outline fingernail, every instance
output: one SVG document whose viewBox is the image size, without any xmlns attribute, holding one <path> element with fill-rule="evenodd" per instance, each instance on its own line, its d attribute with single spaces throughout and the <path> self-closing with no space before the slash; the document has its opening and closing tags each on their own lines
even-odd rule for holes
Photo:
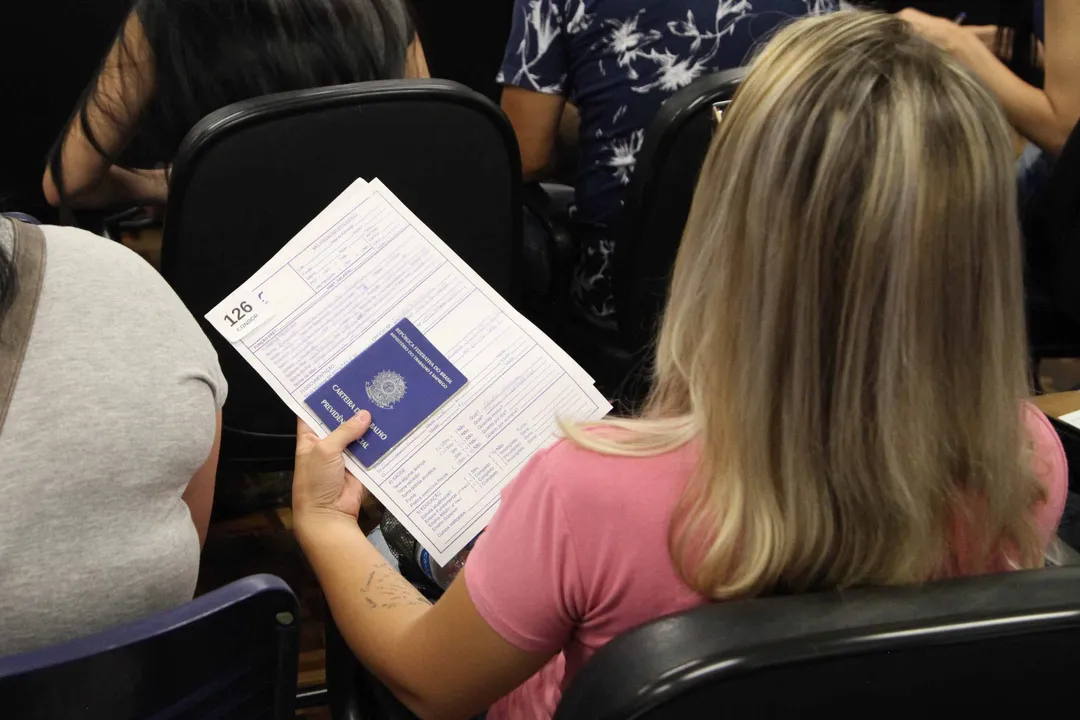
<svg viewBox="0 0 1080 720">
<path fill-rule="evenodd" d="M 358 422 L 362 424 L 367 424 L 371 422 L 371 416 L 369 412 L 365 410 L 361 410 L 356 416 Z"/>
</svg>

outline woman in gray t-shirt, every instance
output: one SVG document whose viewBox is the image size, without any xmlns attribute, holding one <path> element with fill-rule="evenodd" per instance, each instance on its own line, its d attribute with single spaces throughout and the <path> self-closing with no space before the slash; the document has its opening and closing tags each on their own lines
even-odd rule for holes
<svg viewBox="0 0 1080 720">
<path fill-rule="evenodd" d="M 46 241 L 44 276 L 31 334 L 0 435 L 0 655 L 15 653 L 81 636 L 186 602 L 193 596 L 213 495 L 220 431 L 220 411 L 227 393 L 215 351 L 181 301 L 150 265 L 121 245 L 73 228 L 42 226 Z M 0 217 L 0 250 L 10 262 L 14 222 Z"/>
</svg>

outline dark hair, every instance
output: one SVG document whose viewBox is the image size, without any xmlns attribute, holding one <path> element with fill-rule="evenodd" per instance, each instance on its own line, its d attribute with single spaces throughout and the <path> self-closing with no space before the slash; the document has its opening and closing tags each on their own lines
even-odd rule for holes
<svg viewBox="0 0 1080 720">
<path fill-rule="evenodd" d="M 1 322 L 17 292 L 17 276 L 13 260 L 1 242 L 0 245 L 0 320 Z M 9 200 L 8 196 L 0 196 L 0 213 L 10 211 Z M 5 217 L 0 214 L 0 223 L 11 222 Z"/>
<path fill-rule="evenodd" d="M 13 261 L 5 248 L 0 244 L 0 320 L 1 322 L 17 291 L 17 278 Z M 4 218 L 0 217 L 0 222 L 6 221 Z"/>
<path fill-rule="evenodd" d="M 1035 0 L 1002 0 L 999 4 L 998 18 L 997 53 L 1000 57 L 1007 57 L 1006 63 L 1013 72 L 1026 82 L 1041 88 L 1044 82 L 1044 72 L 1038 61 L 1035 20 Z"/>
<path fill-rule="evenodd" d="M 90 129 L 87 112 L 91 105 L 107 116 L 116 116 L 112 98 L 102 98 L 96 90 L 100 68 L 81 98 L 75 116 L 90 144 L 112 163 L 149 167 L 158 162 L 170 162 L 185 135 L 204 116 L 231 103 L 272 93 L 354 82 L 404 77 L 407 52 L 415 30 L 402 0 L 137 0 L 133 10 L 142 26 L 154 63 L 154 94 L 135 126 L 131 153 L 125 153 L 123 160 L 105 151 Z M 50 165 L 62 202 L 65 198 L 61 158 L 66 129 L 51 152 Z M 116 39 L 121 63 L 134 63 L 135 52 L 126 45 L 123 26 Z"/>
</svg>

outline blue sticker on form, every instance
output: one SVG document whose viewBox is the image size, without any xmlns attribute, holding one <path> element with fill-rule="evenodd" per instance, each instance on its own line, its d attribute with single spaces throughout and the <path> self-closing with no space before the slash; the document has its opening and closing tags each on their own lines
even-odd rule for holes
<svg viewBox="0 0 1080 720">
<path fill-rule="evenodd" d="M 348 448 L 359 462 L 367 468 L 373 465 L 464 386 L 468 380 L 423 335 L 409 320 L 404 319 L 350 362 L 306 399 L 306 403 L 332 430 L 361 410 L 368 410 L 372 417 L 372 428 Z"/>
</svg>

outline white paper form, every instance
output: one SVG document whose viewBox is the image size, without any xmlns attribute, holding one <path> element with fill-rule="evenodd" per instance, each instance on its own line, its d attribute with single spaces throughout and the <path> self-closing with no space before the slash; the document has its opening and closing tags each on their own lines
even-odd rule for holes
<svg viewBox="0 0 1080 720">
<path fill-rule="evenodd" d="M 1058 418 L 1059 420 L 1075 427 L 1080 428 L 1080 410 L 1075 412 L 1069 413 Z"/>
<path fill-rule="evenodd" d="M 407 317 L 468 379 L 466 386 L 368 470 L 346 452 L 346 466 L 407 528 L 440 563 L 446 563 L 487 525 L 497 506 L 500 492 L 533 453 L 556 439 L 556 419 L 585 420 L 601 418 L 612 409 L 585 372 L 568 355 L 515 310 L 425 226 L 381 182 L 354 183 L 251 278 L 206 316 L 294 411 L 323 437 L 330 431 L 304 403 L 306 397 L 400 320 Z M 242 332 L 224 318 L 246 299 L 258 298 L 269 311 Z"/>
</svg>

